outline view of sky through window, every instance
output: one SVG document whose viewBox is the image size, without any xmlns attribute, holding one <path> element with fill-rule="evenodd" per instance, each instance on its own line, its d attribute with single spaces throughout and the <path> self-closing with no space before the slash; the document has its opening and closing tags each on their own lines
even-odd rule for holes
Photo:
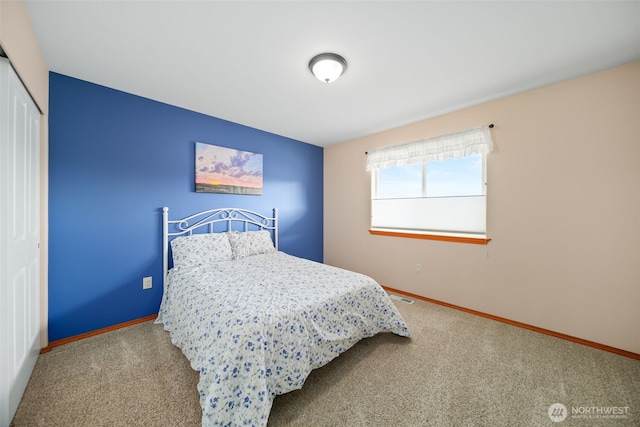
<svg viewBox="0 0 640 427">
<path fill-rule="evenodd" d="M 423 195 L 423 164 L 418 164 L 382 169 L 378 170 L 378 193 L 376 198 L 381 199 L 426 197 L 447 197 L 483 195 L 483 161 L 482 154 L 473 154 L 465 158 L 428 162 L 426 169 L 426 195 Z"/>
</svg>

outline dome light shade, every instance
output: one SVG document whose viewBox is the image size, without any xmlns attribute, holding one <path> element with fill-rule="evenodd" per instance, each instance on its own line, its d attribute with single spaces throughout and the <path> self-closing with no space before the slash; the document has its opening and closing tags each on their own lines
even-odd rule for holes
<svg viewBox="0 0 640 427">
<path fill-rule="evenodd" d="M 316 78 L 323 82 L 328 83 L 332 82 L 339 78 L 343 74 L 346 69 L 347 64 L 345 59 L 340 55 L 333 53 L 324 53 L 314 56 L 309 63 L 309 68 Z"/>
</svg>

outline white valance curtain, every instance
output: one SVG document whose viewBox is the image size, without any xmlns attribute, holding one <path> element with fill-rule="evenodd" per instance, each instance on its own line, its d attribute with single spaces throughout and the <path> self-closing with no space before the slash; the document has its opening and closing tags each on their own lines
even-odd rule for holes
<svg viewBox="0 0 640 427">
<path fill-rule="evenodd" d="M 494 150 L 490 132 L 490 124 L 449 134 L 385 148 L 368 152 L 366 170 L 387 168 L 431 161 L 440 161 L 450 158 L 463 158 L 475 153 L 488 153 Z"/>
</svg>

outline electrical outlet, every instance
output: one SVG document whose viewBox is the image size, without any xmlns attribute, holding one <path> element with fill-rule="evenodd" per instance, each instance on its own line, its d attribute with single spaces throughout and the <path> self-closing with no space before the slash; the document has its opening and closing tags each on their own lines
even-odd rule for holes
<svg viewBox="0 0 640 427">
<path fill-rule="evenodd" d="M 422 265 L 418 263 L 415 268 L 416 273 L 421 273 L 422 271 Z"/>
<path fill-rule="evenodd" d="M 152 277 L 150 276 L 143 278 L 143 289 L 151 289 L 152 287 Z"/>
</svg>

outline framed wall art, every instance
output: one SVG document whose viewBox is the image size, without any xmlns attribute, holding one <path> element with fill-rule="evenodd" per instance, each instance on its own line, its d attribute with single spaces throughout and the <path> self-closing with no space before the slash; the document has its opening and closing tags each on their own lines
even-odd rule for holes
<svg viewBox="0 0 640 427">
<path fill-rule="evenodd" d="M 195 191 L 203 193 L 216 193 L 250 195 L 262 195 L 263 183 L 263 155 L 256 153 L 196 142 L 195 153 Z"/>
</svg>

